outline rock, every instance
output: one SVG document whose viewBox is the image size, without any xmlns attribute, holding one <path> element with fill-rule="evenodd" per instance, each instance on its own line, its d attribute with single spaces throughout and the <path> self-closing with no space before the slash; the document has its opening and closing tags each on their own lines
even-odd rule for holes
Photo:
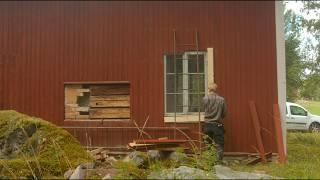
<svg viewBox="0 0 320 180">
<path fill-rule="evenodd" d="M 228 167 L 223 166 L 219 165 L 216 165 L 215 167 L 216 175 L 218 179 L 282 179 L 278 177 L 274 177 L 266 174 L 258 173 L 253 173 L 245 172 L 235 171 L 231 169 Z"/>
<path fill-rule="evenodd" d="M 72 174 L 73 174 L 74 170 L 72 169 L 70 169 L 64 173 L 64 177 L 65 179 L 69 179 Z"/>
<path fill-rule="evenodd" d="M 192 168 L 185 166 L 180 166 L 179 168 L 171 169 L 164 169 L 160 171 L 155 172 L 151 172 L 147 177 L 147 179 L 214 179 L 215 177 L 214 173 L 201 170 L 201 169 Z"/>
<path fill-rule="evenodd" d="M 118 160 L 111 156 L 109 157 L 108 157 L 104 160 L 107 162 L 111 164 L 118 161 Z"/>
<path fill-rule="evenodd" d="M 72 175 L 71 174 L 70 179 L 85 179 L 86 175 L 86 169 L 81 165 L 79 165 L 74 171 Z"/>
<path fill-rule="evenodd" d="M 148 157 L 145 153 L 138 151 L 134 151 L 132 152 L 125 157 L 123 161 L 127 162 L 129 161 L 133 161 L 136 165 L 136 166 L 140 167 L 145 166 L 148 164 Z"/>
<path fill-rule="evenodd" d="M 91 162 L 87 162 L 89 163 L 83 163 L 81 164 L 84 169 L 94 169 L 95 165 L 95 163 Z"/>
<path fill-rule="evenodd" d="M 159 150 L 148 150 L 147 153 L 147 155 L 151 161 L 154 161 L 162 159 L 161 158 L 161 154 Z"/>
<path fill-rule="evenodd" d="M 188 158 L 186 154 L 185 153 L 177 152 L 173 152 L 169 155 L 169 159 L 179 164 L 189 163 L 188 162 Z"/>
<path fill-rule="evenodd" d="M 109 174 L 105 175 L 102 179 L 103 180 L 112 179 L 111 175 Z"/>
</svg>

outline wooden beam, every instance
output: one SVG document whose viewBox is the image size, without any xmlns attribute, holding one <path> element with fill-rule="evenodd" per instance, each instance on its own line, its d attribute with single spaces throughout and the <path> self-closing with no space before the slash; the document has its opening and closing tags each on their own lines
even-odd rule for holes
<svg viewBox="0 0 320 180">
<path fill-rule="evenodd" d="M 102 85 L 96 86 L 94 85 L 90 86 L 91 97 L 92 96 L 98 96 L 115 95 L 126 95 L 130 94 L 129 84 L 111 84 L 109 85 Z"/>
<path fill-rule="evenodd" d="M 208 63 L 207 67 L 208 79 L 208 84 L 213 83 L 215 82 L 214 77 L 214 49 L 212 48 L 207 48 L 207 57 Z"/>
<path fill-rule="evenodd" d="M 113 95 L 111 96 L 91 96 L 90 99 L 90 107 L 128 107 L 130 106 L 129 95 Z"/>
<path fill-rule="evenodd" d="M 96 118 L 103 119 L 122 118 L 130 118 L 130 108 L 91 108 L 89 111 L 89 117 L 93 119 L 98 119 Z"/>
<path fill-rule="evenodd" d="M 261 133 L 261 128 L 257 112 L 255 104 L 252 100 L 251 102 L 250 100 L 249 105 L 252 118 L 253 125 L 256 138 L 257 142 L 258 148 L 262 162 L 265 163 L 266 163 L 265 151 L 264 148 Z"/>
<path fill-rule="evenodd" d="M 284 164 L 285 162 L 285 158 L 284 145 L 282 139 L 283 139 L 282 134 L 281 123 L 279 108 L 278 104 L 274 104 L 273 107 L 273 117 L 275 129 L 276 141 L 279 158 L 278 159 L 280 163 Z"/>
</svg>

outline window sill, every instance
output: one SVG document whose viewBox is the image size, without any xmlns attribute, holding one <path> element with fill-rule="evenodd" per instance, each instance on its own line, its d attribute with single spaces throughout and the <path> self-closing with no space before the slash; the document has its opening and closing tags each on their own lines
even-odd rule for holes
<svg viewBox="0 0 320 180">
<path fill-rule="evenodd" d="M 173 122 L 180 123 L 198 123 L 199 121 L 199 115 L 194 114 L 190 115 L 190 114 L 188 115 L 178 115 L 176 116 L 176 120 L 175 122 L 175 117 L 173 116 L 165 116 L 164 118 L 164 122 L 167 123 L 175 123 Z M 204 114 L 200 114 L 200 122 L 204 122 Z"/>
</svg>

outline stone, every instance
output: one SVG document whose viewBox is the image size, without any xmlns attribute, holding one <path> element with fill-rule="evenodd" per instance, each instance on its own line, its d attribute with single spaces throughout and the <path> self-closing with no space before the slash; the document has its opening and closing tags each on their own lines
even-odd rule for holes
<svg viewBox="0 0 320 180">
<path fill-rule="evenodd" d="M 189 163 L 188 162 L 188 158 L 186 154 L 181 152 L 173 152 L 169 155 L 169 159 L 179 164 Z"/>
<path fill-rule="evenodd" d="M 109 157 L 108 157 L 104 160 L 107 162 L 111 164 L 118 161 L 117 159 L 111 156 Z"/>
<path fill-rule="evenodd" d="M 73 173 L 74 171 L 74 169 L 70 169 L 64 173 L 64 177 L 65 179 L 69 179 Z"/>
<path fill-rule="evenodd" d="M 154 161 L 162 159 L 161 158 L 161 154 L 159 150 L 148 150 L 147 153 L 147 155 L 151 161 Z"/>
<path fill-rule="evenodd" d="M 247 172 L 235 171 L 227 167 L 220 165 L 216 165 L 215 168 L 216 175 L 218 179 L 283 179 L 279 177 L 275 177 L 262 173 L 251 173 Z"/>
<path fill-rule="evenodd" d="M 148 163 L 148 157 L 145 153 L 138 151 L 134 151 L 130 153 L 124 158 L 123 162 L 124 160 L 125 162 L 132 161 L 137 165 L 135 166 L 141 167 L 146 166 Z"/>
<path fill-rule="evenodd" d="M 94 169 L 95 167 L 95 163 L 91 162 L 87 162 L 89 163 L 83 163 L 81 164 L 84 169 Z"/>
<path fill-rule="evenodd" d="M 215 176 L 213 172 L 202 171 L 204 170 L 189 167 L 185 166 L 180 166 L 179 168 L 171 169 L 164 169 L 160 171 L 152 172 L 147 176 L 147 179 L 214 179 L 215 177 Z"/>
<path fill-rule="evenodd" d="M 112 179 L 111 175 L 109 174 L 105 175 L 102 179 L 103 180 Z"/>
<path fill-rule="evenodd" d="M 86 169 L 81 165 L 79 165 L 74 171 L 72 175 L 71 174 L 70 179 L 85 179 L 86 175 Z"/>
</svg>

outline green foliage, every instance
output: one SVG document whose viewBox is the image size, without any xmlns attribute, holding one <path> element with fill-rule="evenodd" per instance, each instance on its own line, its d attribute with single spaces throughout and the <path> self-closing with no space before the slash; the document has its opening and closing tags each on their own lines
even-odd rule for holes
<svg viewBox="0 0 320 180">
<path fill-rule="evenodd" d="M 234 169 L 246 171 L 254 171 L 256 170 L 263 171 L 274 176 L 282 177 L 292 179 L 320 179 L 320 173 L 319 169 L 320 165 L 320 133 L 311 133 L 289 132 L 288 135 L 288 145 L 287 143 L 288 153 L 287 157 L 288 163 L 284 165 L 274 163 L 264 164 L 260 164 L 256 166 L 245 166 L 241 165 L 237 166 L 233 166 Z"/>
<path fill-rule="evenodd" d="M 50 123 L 41 119 L 27 116 L 13 111 L 0 111 L 0 137 L 4 138 L 17 129 L 32 124 L 36 126 L 36 130 L 34 134 L 26 140 L 22 147 L 14 159 L 6 160 L 1 160 L 0 165 L 0 174 L 11 178 L 20 177 L 31 177 L 35 178 L 50 177 L 62 177 L 65 171 L 70 168 L 74 168 L 82 163 L 92 161 L 91 157 L 82 147 L 77 140 L 66 131 L 57 127 Z M 28 153 L 31 148 L 32 154 Z M 14 171 L 14 174 L 10 173 Z"/>
<path fill-rule="evenodd" d="M 302 79 L 304 67 L 299 52 L 300 41 L 298 40 L 301 29 L 301 18 L 298 18 L 296 14 L 295 15 L 293 11 L 290 10 L 285 13 L 285 29 L 286 39 L 285 43 L 286 67 L 286 71 L 287 93 L 287 100 L 289 101 L 293 101 L 297 99 L 298 97 L 298 91 L 299 89 L 302 85 Z"/>
<path fill-rule="evenodd" d="M 216 149 L 214 145 L 215 144 L 206 144 L 206 150 L 202 151 L 199 155 L 195 157 L 196 167 L 202 169 L 206 171 L 214 171 L 214 166 L 217 162 L 217 154 Z"/>
<path fill-rule="evenodd" d="M 309 111 L 313 114 L 315 115 L 319 115 L 320 117 L 320 101 L 298 101 L 298 104 L 301 104 L 303 106 Z"/>
<path fill-rule="evenodd" d="M 116 179 L 146 179 L 147 176 L 149 171 L 147 169 L 139 168 L 134 162 L 130 161 L 126 162 L 122 161 L 118 161 L 114 163 L 113 166 L 119 170 L 118 174 L 113 178 Z"/>
<path fill-rule="evenodd" d="M 320 100 L 320 88 L 319 84 L 320 80 L 320 73 L 318 74 L 314 73 L 314 74 L 309 75 L 305 81 L 304 80 L 304 85 L 302 90 L 301 93 L 302 96 L 307 99 L 314 100 Z"/>
</svg>

